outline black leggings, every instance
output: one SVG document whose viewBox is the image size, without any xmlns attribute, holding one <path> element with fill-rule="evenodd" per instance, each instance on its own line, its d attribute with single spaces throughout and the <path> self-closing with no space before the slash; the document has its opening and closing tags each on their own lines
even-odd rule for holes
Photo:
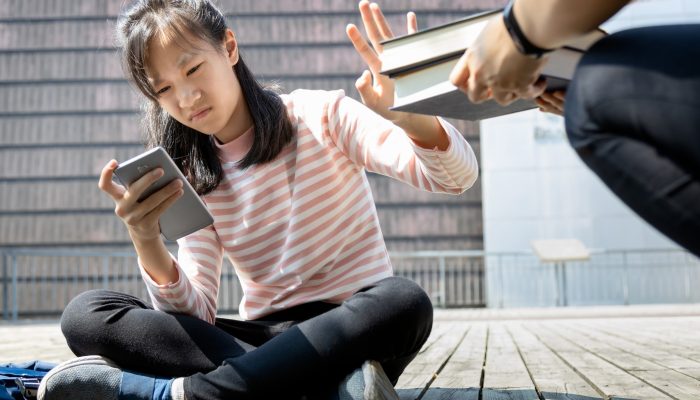
<svg viewBox="0 0 700 400">
<path fill-rule="evenodd" d="M 61 327 L 70 348 L 77 356 L 102 355 L 113 360 L 124 369 L 166 377 L 186 377 L 184 384 L 187 400 L 209 399 L 297 398 L 303 395 L 321 395 L 335 389 L 342 378 L 367 360 L 378 360 L 394 383 L 425 342 L 432 328 L 432 306 L 426 293 L 413 281 L 392 276 L 360 291 L 339 305 L 321 302 L 309 303 L 278 312 L 257 320 L 245 321 L 218 318 L 215 326 L 193 317 L 156 311 L 136 297 L 111 291 L 100 290 L 85 292 L 72 300 L 63 313 Z"/>
<path fill-rule="evenodd" d="M 616 33 L 600 41 L 582 58 L 566 97 L 566 126 L 571 144 L 583 160 L 620 199 L 657 229 L 696 255 L 700 256 L 700 44 L 700 25 L 678 25 L 635 29 Z"/>
</svg>

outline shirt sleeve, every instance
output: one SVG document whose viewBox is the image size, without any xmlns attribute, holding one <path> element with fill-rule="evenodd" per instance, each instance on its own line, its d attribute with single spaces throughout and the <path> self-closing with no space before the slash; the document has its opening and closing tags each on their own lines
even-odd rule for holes
<svg viewBox="0 0 700 400">
<path fill-rule="evenodd" d="M 215 320 L 217 307 L 217 301 L 223 258 L 223 250 L 212 225 L 178 240 L 178 256 L 176 260 L 173 256 L 173 263 L 178 272 L 178 281 L 163 285 L 157 284 L 146 271 L 139 259 L 139 266 L 154 308 L 161 311 L 181 313 L 194 316 L 213 324 Z"/>
<path fill-rule="evenodd" d="M 476 157 L 472 149 L 459 131 L 445 120 L 438 118 L 440 124 L 448 135 L 449 145 L 445 151 L 423 148 L 410 139 L 404 130 L 378 115 L 362 104 L 344 95 L 343 91 L 336 91 L 328 103 L 324 118 L 326 123 L 325 132 L 340 150 L 355 163 L 369 171 L 392 177 L 419 189 L 434 192 L 454 194 L 462 193 L 473 185 L 478 176 L 478 165 Z"/>
</svg>

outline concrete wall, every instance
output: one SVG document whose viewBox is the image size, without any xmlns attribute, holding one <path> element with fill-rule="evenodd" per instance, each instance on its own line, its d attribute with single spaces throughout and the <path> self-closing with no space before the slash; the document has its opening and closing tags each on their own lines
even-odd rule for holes
<svg viewBox="0 0 700 400">
<path fill-rule="evenodd" d="M 530 251 L 532 239 L 577 238 L 591 249 L 629 249 L 676 248 L 678 247 L 637 216 L 611 193 L 609 189 L 584 165 L 570 147 L 565 136 L 563 118 L 534 111 L 530 111 L 481 122 L 484 243 L 486 252 Z M 631 27 L 672 23 L 700 22 L 700 2 L 677 0 L 646 0 L 633 3 L 603 26 L 609 32 Z M 514 273 L 508 273 L 504 276 L 511 300 L 503 306 L 553 305 L 553 297 L 536 303 L 528 278 Z M 487 262 L 487 279 L 489 283 L 489 304 L 495 305 L 495 298 L 502 298 L 495 276 L 496 262 Z M 598 285 L 583 272 L 573 283 L 582 287 Z M 609 302 L 592 294 L 581 298 L 581 303 Z M 664 301 L 662 296 L 640 296 L 639 301 Z"/>
</svg>

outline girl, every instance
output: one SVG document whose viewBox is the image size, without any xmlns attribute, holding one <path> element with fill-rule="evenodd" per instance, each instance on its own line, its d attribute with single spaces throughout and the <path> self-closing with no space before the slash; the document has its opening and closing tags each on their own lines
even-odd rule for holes
<svg viewBox="0 0 700 400">
<path fill-rule="evenodd" d="M 40 389 L 40 399 L 223 399 L 320 397 L 327 398 L 398 398 L 392 386 L 428 337 L 432 322 L 432 307 L 426 294 L 412 281 L 394 277 L 364 170 L 386 174 L 423 190 L 458 194 L 470 187 L 478 176 L 475 154 L 457 130 L 438 118 L 389 112 L 394 97 L 390 80 L 380 76 L 379 41 L 392 35 L 378 6 L 360 2 L 361 16 L 374 50 L 366 43 L 355 26 L 348 26 L 347 33 L 373 73 L 364 72 L 356 84 L 367 107 L 337 92 L 299 90 L 281 96 L 258 84 L 241 59 L 234 33 L 226 27 L 223 15 L 207 0 L 139 0 L 120 17 L 118 29 L 126 75 L 146 97 L 145 122 L 149 146 L 161 145 L 169 152 L 215 216 L 215 224 L 180 240 L 177 258 L 169 254 L 159 235 L 158 216 L 183 193 L 177 180 L 140 203 L 135 199 L 163 173 L 157 168 L 126 189 L 111 181 L 116 161 L 109 162 L 102 171 L 99 187 L 114 199 L 116 214 L 125 222 L 137 253 L 141 272 L 150 294 L 153 308 L 133 296 L 107 291 L 91 291 L 78 296 L 67 307 L 60 323 L 68 344 L 78 358 L 60 365 L 45 378 Z M 245 292 L 239 308 L 244 321 L 216 318 L 216 302 L 223 255 L 231 259 Z M 411 15 L 409 24 L 415 31 L 415 17 Z"/>
</svg>

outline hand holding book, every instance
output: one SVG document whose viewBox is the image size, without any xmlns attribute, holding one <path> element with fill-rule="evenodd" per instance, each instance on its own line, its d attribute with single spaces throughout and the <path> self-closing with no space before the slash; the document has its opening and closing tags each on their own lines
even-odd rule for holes
<svg viewBox="0 0 700 400">
<path fill-rule="evenodd" d="M 546 92 L 535 99 L 536 103 L 539 107 L 540 111 L 557 115 L 563 116 L 564 112 L 566 91 L 555 91 L 553 92 Z"/>
<path fill-rule="evenodd" d="M 382 41 L 393 39 L 394 35 L 379 6 L 375 3 L 370 3 L 366 0 L 362 0 L 359 4 L 360 13 L 369 42 L 365 40 L 357 27 L 350 23 L 346 28 L 346 32 L 355 49 L 369 67 L 369 71 L 365 70 L 356 82 L 356 87 L 364 104 L 378 114 L 402 128 L 411 139 L 421 147 L 444 150 L 449 146 L 449 140 L 446 133 L 436 118 L 412 113 L 392 111 L 395 98 L 394 81 L 387 76 L 380 73 L 383 69 L 381 58 L 383 50 Z M 417 21 L 414 13 L 407 13 L 407 34 L 413 34 L 417 32 Z"/>
<path fill-rule="evenodd" d="M 359 8 L 364 27 L 369 41 L 365 40 L 357 27 L 352 24 L 347 25 L 346 32 L 355 49 L 369 67 L 369 71 L 365 70 L 355 84 L 364 104 L 383 117 L 389 120 L 394 121 L 401 118 L 401 113 L 393 112 L 389 109 L 394 103 L 394 84 L 390 78 L 381 74 L 382 64 L 380 58 L 383 48 L 381 41 L 392 39 L 394 35 L 380 8 L 377 4 L 364 0 L 359 3 Z M 415 13 L 407 13 L 407 30 L 410 35 L 418 30 Z"/>
<path fill-rule="evenodd" d="M 460 59 L 450 75 L 450 81 L 467 95 L 472 103 L 479 103 L 491 99 L 502 105 L 508 105 L 519 98 L 532 99 L 543 93 L 546 87 L 546 82 L 539 79 L 542 69 L 547 61 L 547 56 L 535 58 L 520 53 L 511 39 L 504 23 L 504 19 L 496 17 L 491 19 L 477 38 Z"/>
</svg>

